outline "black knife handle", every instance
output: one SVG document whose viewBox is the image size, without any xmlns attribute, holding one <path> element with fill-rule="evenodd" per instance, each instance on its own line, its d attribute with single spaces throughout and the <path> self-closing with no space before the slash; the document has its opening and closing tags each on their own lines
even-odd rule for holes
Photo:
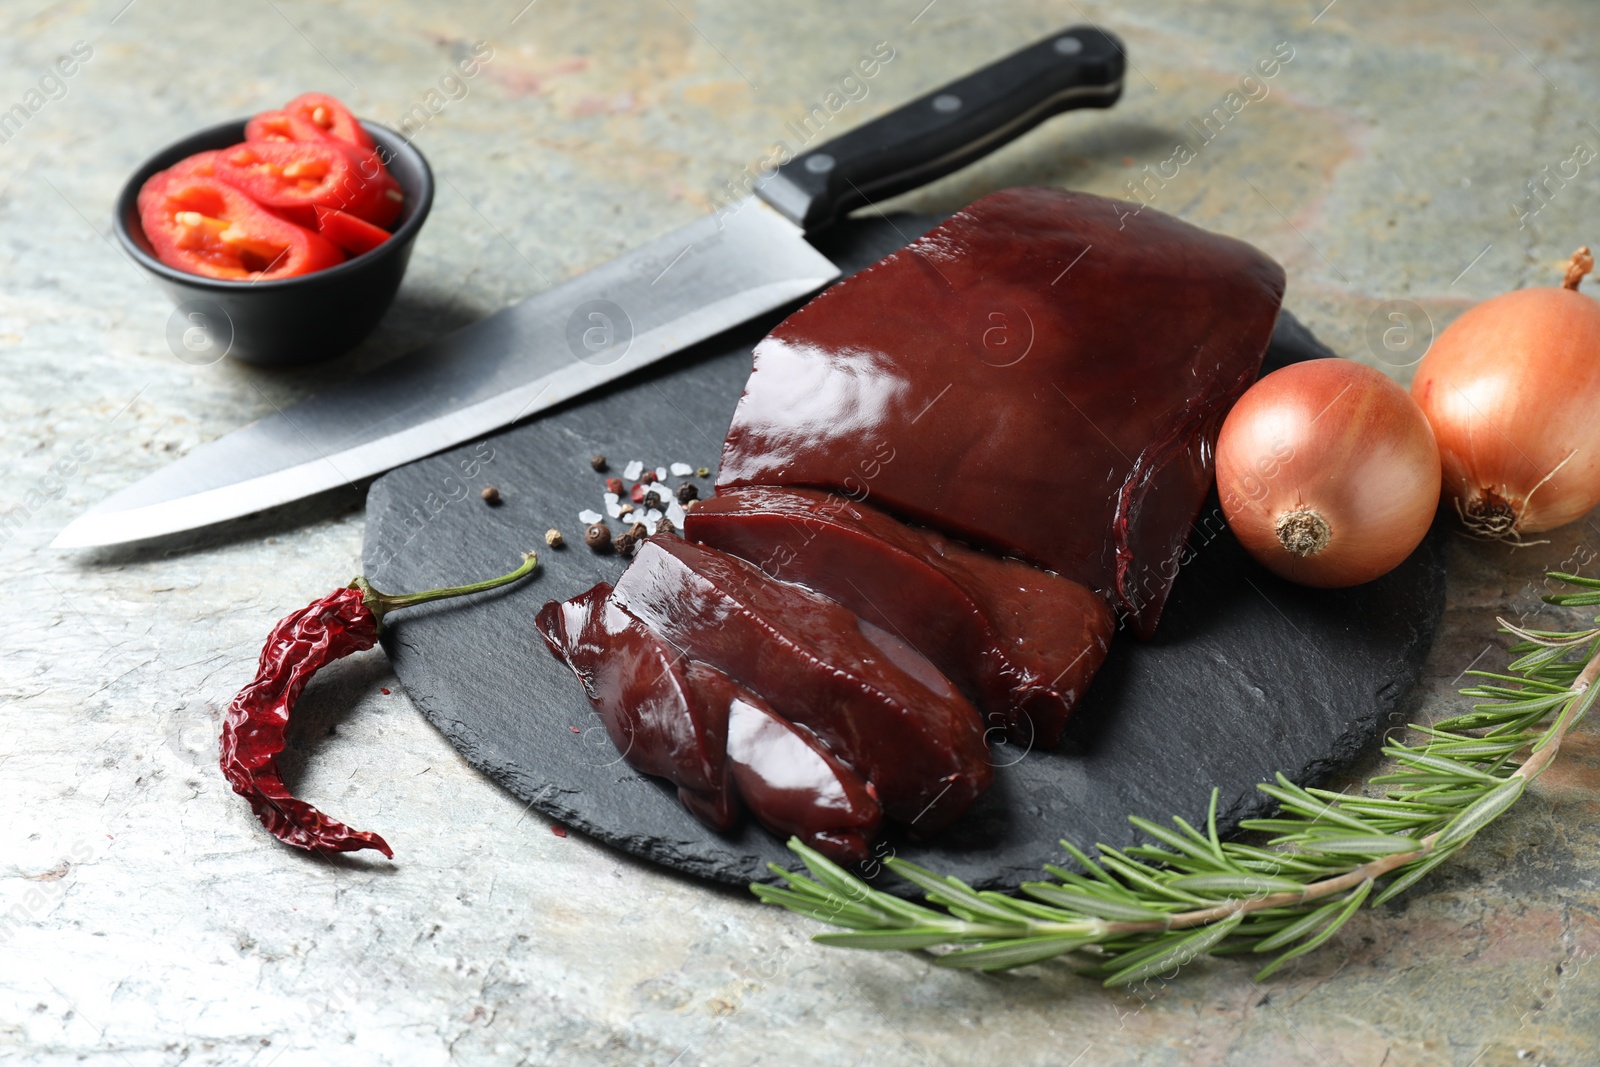
<svg viewBox="0 0 1600 1067">
<path fill-rule="evenodd" d="M 789 160 L 758 181 L 754 191 L 772 206 L 809 231 L 821 230 L 856 207 L 906 191 L 956 170 L 1012 140 L 1054 114 L 1077 107 L 1109 107 L 1120 97 L 1125 61 L 1119 39 L 1094 27 L 1080 26 L 1066 29 Z"/>
</svg>

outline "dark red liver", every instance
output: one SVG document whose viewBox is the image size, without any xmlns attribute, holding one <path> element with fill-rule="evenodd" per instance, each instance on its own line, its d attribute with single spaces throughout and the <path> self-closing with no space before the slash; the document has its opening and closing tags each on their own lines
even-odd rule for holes
<svg viewBox="0 0 1600 1067">
<path fill-rule="evenodd" d="M 723 491 L 688 513 L 685 535 L 751 561 L 775 578 L 799 583 L 831 598 L 872 623 L 904 638 L 973 697 L 989 722 L 1002 727 L 1020 745 L 1055 746 L 1074 705 L 1107 654 L 1114 621 L 1106 602 L 1082 586 L 1024 563 L 979 552 L 930 531 L 910 527 L 877 510 L 833 494 L 801 489 L 746 488 Z"/>
<path fill-rule="evenodd" d="M 634 769 L 674 782 L 685 807 L 713 829 L 728 829 L 737 817 L 740 798 L 763 825 L 782 836 L 795 835 L 838 862 L 850 864 L 866 861 L 883 815 L 870 786 L 804 730 L 782 719 L 762 700 L 707 664 L 685 658 L 609 597 L 611 586 L 603 583 L 567 602 L 545 604 L 536 625 L 549 646 L 577 675 L 618 752 Z"/>
<path fill-rule="evenodd" d="M 1253 247 L 1148 209 L 1080 193 L 1026 187 L 999 192 L 977 201 L 902 251 L 832 287 L 784 321 L 755 350 L 755 365 L 725 444 L 718 487 L 783 486 L 831 489 L 1052 570 L 1101 593 L 1141 636 L 1152 633 L 1173 580 L 1188 531 L 1210 487 L 1215 434 L 1232 402 L 1254 380 L 1279 310 L 1285 280 L 1281 267 Z"/>
<path fill-rule="evenodd" d="M 730 704 L 727 751 L 734 783 L 752 814 L 771 831 L 783 837 L 794 835 L 837 862 L 848 865 L 866 862 L 881 825 L 881 810 L 870 785 L 802 728 L 787 721 L 742 688 Z"/>
<path fill-rule="evenodd" d="M 991 784 L 993 774 L 977 712 L 955 688 L 909 647 L 860 620 L 843 606 L 799 587 L 770 578 L 754 566 L 725 553 L 666 534 L 644 541 L 611 596 L 683 654 L 720 669 L 765 699 L 782 717 L 810 728 L 834 753 L 873 784 L 886 814 L 918 833 L 931 833 L 952 821 Z"/>
<path fill-rule="evenodd" d="M 618 752 L 639 772 L 664 778 L 678 786 L 680 802 L 700 819 L 717 829 L 730 828 L 737 816 L 737 804 L 730 787 L 726 755 L 729 703 L 726 695 L 707 690 L 703 666 L 692 663 L 608 597 L 612 588 L 603 582 L 569 601 L 546 603 L 536 618 L 536 627 L 552 651 L 574 671 Z"/>
</svg>

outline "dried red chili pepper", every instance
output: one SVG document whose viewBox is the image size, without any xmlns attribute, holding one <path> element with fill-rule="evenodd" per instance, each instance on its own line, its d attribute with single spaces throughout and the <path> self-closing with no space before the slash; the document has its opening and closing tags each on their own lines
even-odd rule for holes
<svg viewBox="0 0 1600 1067">
<path fill-rule="evenodd" d="M 521 567 L 506 575 L 478 583 L 405 595 L 381 594 L 362 577 L 284 618 L 272 630 L 263 649 L 255 678 L 237 695 L 224 716 L 220 742 L 222 772 L 236 793 L 246 798 L 265 828 L 282 842 L 306 850 L 348 852 L 372 847 L 392 859 L 392 850 L 378 834 L 353 830 L 293 796 L 282 782 L 276 762 L 285 745 L 293 707 L 313 674 L 329 662 L 374 646 L 383 619 L 389 612 L 418 604 L 489 590 L 523 578 L 537 566 L 537 555 L 528 552 Z"/>
</svg>

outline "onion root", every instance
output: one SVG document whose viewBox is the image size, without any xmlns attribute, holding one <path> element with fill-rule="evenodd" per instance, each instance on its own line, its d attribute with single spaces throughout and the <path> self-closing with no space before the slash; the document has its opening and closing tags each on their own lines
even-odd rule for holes
<svg viewBox="0 0 1600 1067">
<path fill-rule="evenodd" d="M 1277 519 L 1274 527 L 1277 538 L 1286 551 L 1299 558 L 1314 556 L 1328 546 L 1332 532 L 1329 524 L 1318 512 L 1309 508 L 1301 508 L 1286 512 Z"/>
<path fill-rule="evenodd" d="M 1574 252 L 1570 259 L 1562 284 L 1564 289 L 1577 291 L 1582 278 L 1593 270 L 1594 259 L 1588 246 L 1582 246 Z"/>
</svg>

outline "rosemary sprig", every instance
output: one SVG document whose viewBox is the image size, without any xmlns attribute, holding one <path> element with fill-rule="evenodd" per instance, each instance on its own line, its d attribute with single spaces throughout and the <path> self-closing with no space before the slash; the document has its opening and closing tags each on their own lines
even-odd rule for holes
<svg viewBox="0 0 1600 1067">
<path fill-rule="evenodd" d="M 1099 843 L 1095 857 L 1063 840 L 1078 870 L 1045 864 L 1050 880 L 1023 884 L 1020 896 L 973 889 L 961 881 L 893 857 L 885 865 L 925 891 L 926 907 L 876 890 L 794 838 L 789 843 L 811 874 L 771 867 L 787 884 L 751 886 L 759 899 L 842 929 L 814 935 L 818 943 L 858 949 L 930 950 L 939 966 L 1001 971 L 1066 955 L 1110 987 L 1165 974 L 1205 953 L 1278 953 L 1256 976 L 1261 979 L 1330 939 L 1363 904 L 1380 905 L 1412 886 L 1511 806 L 1556 756 L 1563 738 L 1600 697 L 1600 628 L 1565 632 L 1524 629 L 1500 619 L 1501 631 L 1517 639 L 1506 674 L 1469 670 L 1480 682 L 1461 694 L 1483 701 L 1466 713 L 1415 729 L 1420 736 L 1413 744 L 1388 743 L 1383 750 L 1399 767 L 1370 781 L 1374 795 L 1350 795 L 1296 785 L 1283 776 L 1257 787 L 1280 803 L 1277 817 L 1244 821 L 1241 828 L 1270 835 L 1265 847 L 1220 838 L 1216 825 L 1218 795 L 1214 789 L 1204 831 L 1174 816 L 1171 828 L 1131 816 L 1152 843 L 1119 849 Z M 1580 590 L 1542 598 L 1562 608 L 1600 604 L 1600 581 L 1555 571 L 1549 576 Z"/>
</svg>

